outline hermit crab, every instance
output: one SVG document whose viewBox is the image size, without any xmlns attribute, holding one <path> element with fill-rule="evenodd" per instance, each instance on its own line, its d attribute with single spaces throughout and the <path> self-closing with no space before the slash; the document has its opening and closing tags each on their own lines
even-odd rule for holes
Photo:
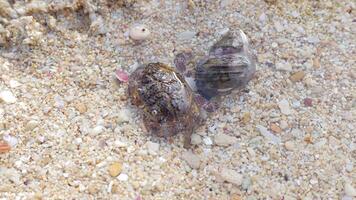
<svg viewBox="0 0 356 200">
<path fill-rule="evenodd" d="M 192 91 L 181 74 L 177 72 L 174 68 L 162 63 L 150 63 L 137 68 L 130 76 L 128 90 L 131 101 L 132 104 L 142 109 L 144 126 L 151 132 L 159 136 L 166 137 L 181 133 L 185 133 L 185 147 L 188 147 L 190 143 L 190 137 L 194 129 L 200 122 L 200 110 L 194 98 L 194 95 Z"/>
<path fill-rule="evenodd" d="M 207 99 L 217 96 L 219 96 L 230 93 L 234 90 L 241 88 L 246 85 L 253 76 L 256 70 L 255 63 L 255 56 L 250 50 L 247 36 L 245 35 L 243 31 L 239 30 L 237 34 L 231 31 L 228 32 L 210 48 L 209 54 L 201 60 L 197 62 L 195 69 L 195 82 L 198 93 Z"/>
</svg>

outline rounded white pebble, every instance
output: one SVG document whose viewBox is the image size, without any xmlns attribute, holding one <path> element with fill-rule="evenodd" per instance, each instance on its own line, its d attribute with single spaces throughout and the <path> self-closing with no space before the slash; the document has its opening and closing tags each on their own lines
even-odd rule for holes
<svg viewBox="0 0 356 200">
<path fill-rule="evenodd" d="M 128 175 L 126 174 L 121 174 L 118 176 L 118 180 L 123 181 L 127 181 L 128 179 Z"/>
<path fill-rule="evenodd" d="M 0 101 L 2 101 L 9 104 L 14 103 L 17 101 L 16 97 L 14 96 L 12 92 L 8 91 L 2 91 L 0 94 Z"/>
<path fill-rule="evenodd" d="M 129 33 L 129 35 L 131 39 L 136 40 L 144 40 L 148 38 L 150 34 L 150 32 L 148 28 L 146 26 L 142 25 L 134 25 L 130 28 Z"/>
</svg>

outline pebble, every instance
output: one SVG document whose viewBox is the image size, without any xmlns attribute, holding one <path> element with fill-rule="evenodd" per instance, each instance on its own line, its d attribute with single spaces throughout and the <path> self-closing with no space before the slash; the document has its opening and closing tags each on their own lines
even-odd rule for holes
<svg viewBox="0 0 356 200">
<path fill-rule="evenodd" d="M 12 148 L 16 146 L 18 142 L 18 139 L 16 137 L 9 135 L 4 135 L 3 138 L 4 141 L 8 143 L 7 144 L 11 146 Z"/>
<path fill-rule="evenodd" d="M 244 190 L 248 190 L 250 187 L 251 183 L 251 179 L 249 177 L 245 177 L 242 182 L 242 187 Z"/>
<path fill-rule="evenodd" d="M 299 71 L 295 73 L 290 76 L 291 81 L 296 82 L 301 81 L 305 76 L 305 72 L 301 71 Z"/>
<path fill-rule="evenodd" d="M 213 142 L 210 137 L 204 137 L 203 140 L 204 144 L 209 146 L 213 144 Z"/>
<path fill-rule="evenodd" d="M 83 103 L 80 102 L 75 104 L 75 108 L 77 109 L 80 114 L 82 114 L 86 112 L 87 110 L 87 106 Z"/>
<path fill-rule="evenodd" d="M 349 162 L 351 163 L 347 163 L 345 168 L 346 168 L 347 173 L 348 172 L 352 172 L 353 170 L 353 163 Z"/>
<path fill-rule="evenodd" d="M 39 124 L 39 122 L 35 120 L 30 120 L 25 126 L 25 131 L 31 131 L 36 128 Z"/>
<path fill-rule="evenodd" d="M 103 132 L 105 128 L 103 126 L 99 125 L 100 126 L 97 126 L 92 129 L 91 128 L 90 134 L 95 135 L 97 135 Z"/>
<path fill-rule="evenodd" d="M 182 157 L 192 169 L 198 169 L 200 166 L 201 159 L 200 156 L 199 156 L 195 154 L 190 151 L 187 151 L 183 153 Z"/>
<path fill-rule="evenodd" d="M 186 31 L 179 33 L 177 36 L 177 38 L 180 40 L 190 40 L 194 38 L 196 34 L 196 32 L 192 31 Z"/>
<path fill-rule="evenodd" d="M 274 132 L 277 133 L 281 133 L 282 131 L 282 130 L 277 124 L 273 123 L 270 125 L 270 129 Z"/>
<path fill-rule="evenodd" d="M 119 162 L 116 162 L 112 163 L 109 167 L 109 171 L 108 169 L 110 176 L 115 177 L 116 177 L 121 173 L 122 169 L 122 164 Z"/>
<path fill-rule="evenodd" d="M 280 101 L 279 100 L 278 105 L 282 114 L 288 115 L 292 114 L 292 110 L 290 108 L 288 100 L 284 99 Z"/>
<path fill-rule="evenodd" d="M 224 181 L 234 184 L 234 185 L 239 186 L 241 185 L 243 180 L 243 176 L 241 174 L 234 170 L 226 168 L 222 168 L 219 174 L 220 178 Z"/>
<path fill-rule="evenodd" d="M 21 82 L 20 84 L 19 82 L 15 80 L 11 80 L 10 79 L 9 84 L 11 88 L 15 88 L 21 86 Z"/>
<path fill-rule="evenodd" d="M 294 142 L 290 141 L 286 141 L 288 142 L 285 142 L 285 148 L 290 151 L 293 151 L 295 149 L 295 145 Z"/>
<path fill-rule="evenodd" d="M 153 155 L 157 155 L 157 154 L 159 151 L 160 145 L 157 143 L 153 143 L 155 142 L 148 141 L 146 144 L 147 149 L 149 154 Z"/>
<path fill-rule="evenodd" d="M 288 123 L 286 122 L 288 121 L 282 120 L 280 122 L 280 127 L 283 131 L 284 130 L 288 128 Z"/>
<path fill-rule="evenodd" d="M 149 29 L 144 25 L 140 24 L 138 25 L 136 24 L 131 27 L 129 31 L 129 35 L 131 39 L 139 41 L 145 40 L 149 37 L 150 33 Z"/>
<path fill-rule="evenodd" d="M 263 136 L 271 141 L 273 142 L 271 143 L 277 144 L 281 143 L 281 141 L 280 137 L 277 136 L 271 133 L 267 130 L 268 129 L 260 125 L 258 125 L 256 126 L 259 131 Z"/>
<path fill-rule="evenodd" d="M 196 134 L 192 134 L 191 139 L 191 144 L 196 145 L 201 144 L 202 140 L 200 135 Z"/>
<path fill-rule="evenodd" d="M 237 138 L 221 133 L 219 133 L 215 135 L 214 140 L 215 144 L 219 146 L 228 146 L 233 144 L 237 142 Z"/>
<path fill-rule="evenodd" d="M 129 122 L 131 117 L 131 113 L 129 109 L 124 108 L 120 110 L 117 114 L 117 123 L 122 123 Z"/>
<path fill-rule="evenodd" d="M 246 123 L 250 122 L 251 118 L 251 116 L 250 112 L 245 112 L 242 117 L 242 123 L 244 124 L 248 124 Z"/>
<path fill-rule="evenodd" d="M 11 149 L 11 147 L 7 142 L 3 141 L 0 140 L 0 154 L 9 152 Z"/>
<path fill-rule="evenodd" d="M 310 98 L 306 98 L 305 97 L 304 102 L 305 107 L 311 107 L 312 105 L 312 99 Z"/>
<path fill-rule="evenodd" d="M 276 63 L 276 68 L 277 70 L 286 71 L 292 71 L 292 65 L 288 62 L 278 62 L 280 63 Z"/>
<path fill-rule="evenodd" d="M 124 181 L 124 182 L 128 180 L 128 178 L 129 178 L 127 174 L 125 174 L 121 173 L 118 177 L 118 180 L 123 181 Z"/>
<path fill-rule="evenodd" d="M 8 91 L 3 91 L 1 92 L 0 93 L 0 100 L 8 104 L 11 104 L 16 102 L 17 100 L 17 99 L 13 94 L 12 92 Z"/>
<path fill-rule="evenodd" d="M 346 182 L 344 187 L 344 191 L 347 196 L 356 197 L 356 191 L 354 187 L 352 186 L 350 182 Z"/>
</svg>

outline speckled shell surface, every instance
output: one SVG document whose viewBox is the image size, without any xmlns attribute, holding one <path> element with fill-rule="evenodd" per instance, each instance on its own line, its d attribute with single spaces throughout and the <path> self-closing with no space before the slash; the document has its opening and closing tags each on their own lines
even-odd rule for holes
<svg viewBox="0 0 356 200">
<path fill-rule="evenodd" d="M 131 74 L 128 89 L 132 104 L 137 106 L 142 109 L 144 124 L 149 131 L 160 136 L 169 136 L 184 132 L 186 134 L 191 134 L 199 118 L 199 108 L 194 100 L 194 95 L 182 76 L 172 68 L 162 63 L 150 63 L 137 69 Z"/>
<path fill-rule="evenodd" d="M 228 32 L 218 41 L 210 49 L 209 55 L 198 62 L 195 69 L 195 80 L 198 91 L 201 95 L 208 99 L 220 95 L 228 94 L 235 89 L 245 86 L 253 76 L 256 68 L 255 63 L 255 58 L 249 48 L 247 39 L 243 32 L 239 35 L 235 35 L 231 32 Z"/>
</svg>

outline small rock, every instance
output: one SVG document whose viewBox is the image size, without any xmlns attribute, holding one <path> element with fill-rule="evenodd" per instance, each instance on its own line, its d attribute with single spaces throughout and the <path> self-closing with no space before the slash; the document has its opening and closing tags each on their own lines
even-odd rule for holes
<svg viewBox="0 0 356 200">
<path fill-rule="evenodd" d="M 4 91 L 0 92 L 0 101 L 2 101 L 8 104 L 11 104 L 16 102 L 17 100 L 17 99 L 13 94 L 12 92 L 8 91 Z"/>
<path fill-rule="evenodd" d="M 346 182 L 344 187 L 344 191 L 347 196 L 356 197 L 356 191 L 354 187 L 352 186 L 350 182 Z"/>
<path fill-rule="evenodd" d="M 305 72 L 301 71 L 299 71 L 295 73 L 290 76 L 291 81 L 296 82 L 301 81 L 305 76 Z"/>
<path fill-rule="evenodd" d="M 312 105 L 312 99 L 310 98 L 306 98 L 305 97 L 304 102 L 305 107 L 311 107 Z"/>
<path fill-rule="evenodd" d="M 149 154 L 153 155 L 157 155 L 158 151 L 159 153 L 159 149 L 160 145 L 157 143 L 153 143 L 155 142 L 148 141 L 146 144 L 147 149 Z"/>
<path fill-rule="evenodd" d="M 136 40 L 138 41 L 147 39 L 149 37 L 150 33 L 149 29 L 144 25 L 140 24 L 141 25 L 134 25 L 130 28 L 129 33 L 130 38 L 134 40 Z"/>
<path fill-rule="evenodd" d="M 31 131 L 36 128 L 39 124 L 39 122 L 35 120 L 31 120 L 28 122 L 27 123 L 24 128 L 25 128 L 25 131 Z"/>
<path fill-rule="evenodd" d="M 272 143 L 277 144 L 281 143 L 281 139 L 275 135 L 271 133 L 267 130 L 268 129 L 260 125 L 258 125 L 256 126 L 259 131 L 261 134 L 262 135 L 266 138 L 270 140 Z"/>
<path fill-rule="evenodd" d="M 245 112 L 242 117 L 242 123 L 244 124 L 248 124 L 246 123 L 250 122 L 251 118 L 251 116 L 250 112 Z"/>
<path fill-rule="evenodd" d="M 177 38 L 180 40 L 190 40 L 195 37 L 196 33 L 197 32 L 189 31 L 185 31 L 180 33 L 177 35 Z"/>
<path fill-rule="evenodd" d="M 15 88 L 19 86 L 21 86 L 21 82 L 20 84 L 19 82 L 15 80 L 11 80 L 10 79 L 9 84 L 11 88 Z"/>
<path fill-rule="evenodd" d="M 235 186 L 239 186 L 241 185 L 243 180 L 243 176 L 239 173 L 237 171 L 226 168 L 222 168 L 219 175 L 222 180 L 223 180 L 230 183 L 237 185 Z"/>
<path fill-rule="evenodd" d="M 294 142 L 290 141 L 286 141 L 288 142 L 285 142 L 285 148 L 290 151 L 293 151 L 295 149 L 295 145 Z"/>
<path fill-rule="evenodd" d="M 280 124 L 280 128 L 283 130 L 287 129 L 288 128 L 288 124 L 287 121 L 283 120 L 281 120 L 279 124 Z"/>
<path fill-rule="evenodd" d="M 270 125 L 270 129 L 274 132 L 277 133 L 281 133 L 282 131 L 282 130 L 277 124 L 273 123 Z"/>
<path fill-rule="evenodd" d="M 192 134 L 191 139 L 191 144 L 196 145 L 201 144 L 202 140 L 200 135 L 196 134 Z"/>
<path fill-rule="evenodd" d="M 242 182 L 242 187 L 244 190 L 248 190 L 250 187 L 251 183 L 251 179 L 249 177 L 245 177 Z"/>
<path fill-rule="evenodd" d="M 3 138 L 4 141 L 8 143 L 8 146 L 9 144 L 12 148 L 16 146 L 18 142 L 18 139 L 16 137 L 9 135 L 4 135 Z"/>
<path fill-rule="evenodd" d="M 192 169 L 198 169 L 200 166 L 201 159 L 200 156 L 197 155 L 189 151 L 187 151 L 183 153 L 182 157 Z"/>
<path fill-rule="evenodd" d="M 131 113 L 129 109 L 124 108 L 120 110 L 117 114 L 117 123 L 120 123 L 118 124 L 122 123 L 129 122 L 131 118 Z"/>
<path fill-rule="evenodd" d="M 345 195 L 340 199 L 343 200 L 353 200 L 353 197 L 352 197 Z"/>
<path fill-rule="evenodd" d="M 83 103 L 79 102 L 75 104 L 75 108 L 77 109 L 80 114 L 82 114 L 86 112 L 87 110 L 87 106 Z"/>
<path fill-rule="evenodd" d="M 127 83 L 129 81 L 129 77 L 128 73 L 123 70 L 119 69 L 118 68 L 115 72 L 115 77 L 120 81 L 124 83 Z"/>
<path fill-rule="evenodd" d="M 3 141 L 0 140 L 0 154 L 9 152 L 11 149 L 11 147 L 7 142 Z M 1 171 L 0 173 L 1 175 Z"/>
<path fill-rule="evenodd" d="M 92 129 L 91 129 L 90 133 L 93 135 L 97 135 L 103 132 L 105 128 L 104 127 L 99 125 L 100 126 L 97 126 Z"/>
<path fill-rule="evenodd" d="M 110 176 L 115 177 L 116 177 L 121 173 L 122 169 L 122 164 L 119 162 L 116 162 L 112 163 L 109 167 L 109 172 Z"/>
<path fill-rule="evenodd" d="M 213 144 L 213 142 L 210 137 L 204 137 L 203 140 L 204 144 L 209 146 Z"/>
<path fill-rule="evenodd" d="M 129 177 L 128 176 L 127 174 L 121 174 L 118 176 L 118 180 L 123 181 L 127 181 Z"/>
<path fill-rule="evenodd" d="M 123 148 L 128 146 L 129 145 L 125 142 L 118 140 L 117 139 L 114 143 L 116 147 Z"/>
<path fill-rule="evenodd" d="M 214 140 L 215 144 L 219 146 L 228 146 L 237 142 L 237 139 L 236 138 L 222 133 L 219 133 L 215 135 Z"/>
<path fill-rule="evenodd" d="M 349 162 L 351 163 L 347 163 L 345 168 L 347 172 L 352 172 L 353 170 L 353 163 Z"/>
<path fill-rule="evenodd" d="M 282 114 L 288 115 L 292 114 L 292 110 L 290 109 L 288 100 L 284 99 L 280 101 L 279 100 L 278 105 Z"/>
<path fill-rule="evenodd" d="M 280 63 L 276 63 L 276 68 L 277 70 L 286 71 L 292 71 L 292 65 L 288 62 L 278 62 Z"/>
<path fill-rule="evenodd" d="M 275 21 L 274 24 L 274 26 L 277 32 L 282 32 L 284 29 L 283 25 L 279 22 L 277 21 Z"/>
</svg>

